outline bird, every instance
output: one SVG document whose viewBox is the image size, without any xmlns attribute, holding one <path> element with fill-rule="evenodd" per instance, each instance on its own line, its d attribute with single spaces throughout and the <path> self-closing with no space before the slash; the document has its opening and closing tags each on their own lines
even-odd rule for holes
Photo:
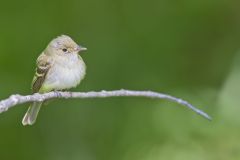
<svg viewBox="0 0 240 160">
<path fill-rule="evenodd" d="M 82 81 L 85 76 L 86 72 L 86 66 L 82 58 L 79 53 L 88 49 L 77 44 L 70 36 L 65 35 L 61 35 L 50 41 L 50 42 L 44 50 L 37 59 L 36 64 L 36 71 L 32 83 L 32 92 L 41 94 L 53 91 L 58 91 L 65 90 L 76 87 Z M 36 121 L 40 109 L 43 102 L 33 102 L 28 109 L 23 118 L 22 123 L 24 125 L 33 125 Z"/>
</svg>

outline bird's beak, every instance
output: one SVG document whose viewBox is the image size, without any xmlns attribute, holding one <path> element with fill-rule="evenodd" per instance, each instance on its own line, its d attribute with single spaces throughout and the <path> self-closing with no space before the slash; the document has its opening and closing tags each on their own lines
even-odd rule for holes
<svg viewBox="0 0 240 160">
<path fill-rule="evenodd" d="M 78 52 L 84 51 L 88 49 L 84 47 L 79 45 L 76 49 Z"/>
</svg>

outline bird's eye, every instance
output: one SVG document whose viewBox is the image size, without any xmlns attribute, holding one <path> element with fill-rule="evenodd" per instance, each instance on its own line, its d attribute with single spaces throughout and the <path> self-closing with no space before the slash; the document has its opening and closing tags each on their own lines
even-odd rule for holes
<svg viewBox="0 0 240 160">
<path fill-rule="evenodd" d="M 62 49 L 63 52 L 67 52 L 67 49 L 65 48 Z"/>
</svg>

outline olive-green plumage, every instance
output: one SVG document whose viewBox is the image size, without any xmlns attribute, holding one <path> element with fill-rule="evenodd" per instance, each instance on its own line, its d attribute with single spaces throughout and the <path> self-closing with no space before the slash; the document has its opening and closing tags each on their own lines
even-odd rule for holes
<svg viewBox="0 0 240 160">
<path fill-rule="evenodd" d="M 77 45 L 69 36 L 63 35 L 54 39 L 49 43 L 47 47 L 37 59 L 37 66 L 35 75 L 33 79 L 32 85 L 32 89 L 33 93 L 44 93 L 52 91 L 67 89 L 75 87 L 79 84 L 84 77 L 86 72 L 86 66 L 80 55 L 77 54 L 82 51 L 87 49 Z M 38 113 L 43 102 L 34 102 L 29 108 L 26 113 L 22 121 L 22 125 L 32 125 L 36 120 Z"/>
</svg>

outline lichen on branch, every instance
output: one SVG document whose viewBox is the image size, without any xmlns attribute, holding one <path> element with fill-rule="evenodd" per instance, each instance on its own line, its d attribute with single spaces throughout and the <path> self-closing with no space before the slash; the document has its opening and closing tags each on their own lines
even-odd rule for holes
<svg viewBox="0 0 240 160">
<path fill-rule="evenodd" d="M 36 93 L 32 95 L 27 95 L 25 96 L 16 94 L 12 95 L 8 98 L 0 101 L 0 113 L 7 111 L 8 109 L 20 104 L 31 102 L 42 101 L 58 98 L 66 98 L 64 99 L 73 98 L 85 99 L 88 98 L 96 98 L 117 97 L 142 97 L 158 99 L 163 99 L 174 102 L 186 107 L 191 110 L 205 118 L 209 120 L 211 120 L 211 118 L 208 114 L 197 108 L 188 102 L 182 99 L 166 94 L 150 91 L 138 91 L 128 90 L 120 89 L 122 90 L 107 91 L 103 90 L 98 92 L 93 91 L 87 92 L 60 92 L 58 91 L 46 93 L 42 94 Z"/>
</svg>

